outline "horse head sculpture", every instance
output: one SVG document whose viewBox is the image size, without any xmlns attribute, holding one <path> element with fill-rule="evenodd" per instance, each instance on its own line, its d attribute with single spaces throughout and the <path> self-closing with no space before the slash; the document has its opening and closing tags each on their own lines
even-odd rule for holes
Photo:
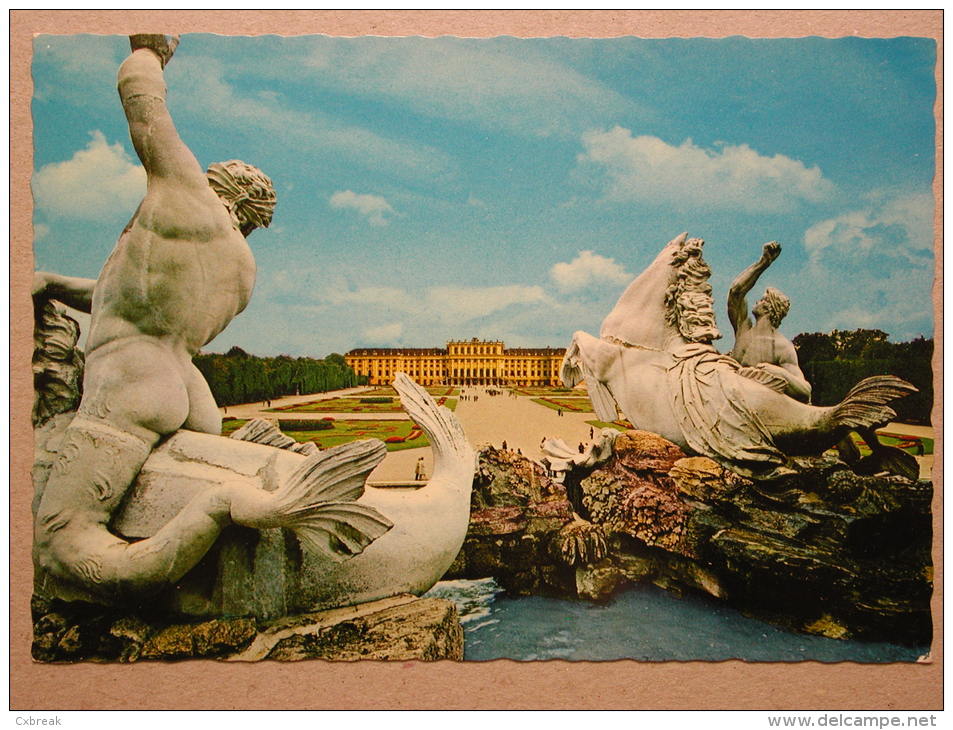
<svg viewBox="0 0 953 730">
<path fill-rule="evenodd" d="M 767 479 L 788 471 L 789 456 L 819 454 L 856 430 L 873 443 L 886 469 L 915 479 L 919 469 L 913 456 L 877 443 L 872 430 L 888 423 L 897 414 L 886 404 L 916 390 L 913 385 L 893 376 L 868 377 L 852 389 L 841 403 L 828 408 L 804 404 L 744 375 L 736 361 L 717 352 L 711 343 L 720 336 L 715 321 L 708 266 L 702 257 L 703 240 L 682 234 L 667 244 L 651 264 L 627 288 L 601 326 L 599 338 L 576 331 L 564 358 L 560 376 L 569 388 L 585 380 L 598 418 L 608 422 L 617 419 L 617 406 L 636 428 L 652 431 L 694 453 L 707 456 L 740 473 Z"/>
</svg>

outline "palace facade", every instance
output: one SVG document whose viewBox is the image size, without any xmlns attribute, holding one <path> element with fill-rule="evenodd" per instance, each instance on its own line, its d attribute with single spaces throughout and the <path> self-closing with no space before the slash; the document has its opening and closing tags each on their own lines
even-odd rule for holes
<svg viewBox="0 0 953 730">
<path fill-rule="evenodd" d="M 391 385 L 397 372 L 403 372 L 421 385 L 560 386 L 559 372 L 565 348 L 506 348 L 502 341 L 474 340 L 448 342 L 446 348 L 362 348 L 352 350 L 345 355 L 346 362 L 360 376 L 367 376 L 371 385 Z"/>
</svg>

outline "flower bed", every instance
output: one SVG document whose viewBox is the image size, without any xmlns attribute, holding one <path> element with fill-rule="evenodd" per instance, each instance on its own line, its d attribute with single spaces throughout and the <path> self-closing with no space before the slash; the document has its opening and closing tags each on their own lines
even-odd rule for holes
<svg viewBox="0 0 953 730">
<path fill-rule="evenodd" d="M 283 432 L 296 431 L 306 431 L 329 430 L 334 428 L 334 424 L 333 420 L 317 419 L 278 419 L 279 427 Z"/>
</svg>

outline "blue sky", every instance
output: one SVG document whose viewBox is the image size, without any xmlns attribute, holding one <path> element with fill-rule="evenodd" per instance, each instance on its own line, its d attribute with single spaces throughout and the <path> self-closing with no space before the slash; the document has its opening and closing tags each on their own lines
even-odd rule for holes
<svg viewBox="0 0 953 730">
<path fill-rule="evenodd" d="M 170 107 L 181 135 L 203 165 L 235 157 L 257 165 L 275 180 L 279 203 L 272 226 L 249 237 L 258 263 L 258 279 L 251 305 L 206 350 L 223 351 L 236 344 L 255 354 L 323 355 L 368 346 L 443 346 L 449 338 L 501 338 L 510 346 L 565 346 L 577 328 L 595 333 L 623 289 L 665 243 L 683 230 L 705 239 L 724 351 L 732 345 L 724 300 L 732 278 L 758 257 L 764 241 L 780 240 L 784 252 L 758 284 L 780 288 L 793 299 L 784 333 L 877 326 L 896 340 L 932 334 L 935 43 L 927 39 L 524 39 L 257 37 L 186 35 L 166 72 Z M 129 46 L 124 36 L 38 36 L 34 43 L 35 247 L 37 267 L 94 278 L 144 192 L 144 174 L 134 155 L 115 88 L 115 73 Z"/>
</svg>

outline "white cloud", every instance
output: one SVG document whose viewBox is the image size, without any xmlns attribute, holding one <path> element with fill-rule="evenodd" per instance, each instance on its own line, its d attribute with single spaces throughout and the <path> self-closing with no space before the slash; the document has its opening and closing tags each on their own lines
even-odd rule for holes
<svg viewBox="0 0 953 730">
<path fill-rule="evenodd" d="M 129 48 L 128 42 L 116 38 L 93 35 L 39 35 L 34 38 L 34 52 L 38 61 L 56 66 L 60 72 L 80 76 L 107 76 L 114 81 L 118 67 Z"/>
<path fill-rule="evenodd" d="M 786 212 L 801 202 L 819 202 L 831 195 L 835 188 L 816 166 L 808 167 L 802 162 L 782 155 L 764 156 L 746 145 L 721 145 L 715 150 L 705 149 L 688 140 L 675 147 L 657 137 L 645 135 L 633 137 L 630 130 L 617 126 L 608 131 L 589 131 L 581 138 L 586 151 L 577 158 L 581 164 L 591 166 L 604 178 L 600 182 L 608 199 L 617 202 L 640 202 L 688 208 L 706 207 L 739 210 L 751 213 Z"/>
<path fill-rule="evenodd" d="M 404 104 L 418 113 L 530 136 L 572 137 L 606 118 L 630 117 L 645 113 L 640 107 L 596 79 L 585 76 L 546 51 L 512 39 L 476 40 L 453 38 L 421 39 L 326 39 L 316 44 L 309 57 L 294 73 L 311 73 L 313 83 Z"/>
<path fill-rule="evenodd" d="M 880 255 L 902 259 L 912 263 L 922 263 L 924 254 L 931 254 L 933 250 L 933 216 L 934 198 L 927 193 L 886 199 L 813 225 L 805 233 L 804 242 L 812 263 L 822 264 L 827 256 L 843 253 L 853 256 Z"/>
<path fill-rule="evenodd" d="M 627 283 L 634 277 L 613 259 L 602 256 L 590 250 L 583 250 L 570 262 L 560 262 L 554 265 L 550 272 L 551 277 L 561 291 L 568 292 L 577 291 L 595 285 L 606 283 L 615 285 Z"/>
<path fill-rule="evenodd" d="M 426 311 L 448 324 L 457 323 L 461 324 L 520 305 L 545 304 L 551 300 L 540 286 L 509 285 L 507 286 L 473 287 L 433 287 L 426 294 Z"/>
<path fill-rule="evenodd" d="M 817 310 L 815 329 L 874 327 L 883 329 L 898 339 L 930 333 L 933 307 L 931 296 L 934 273 L 933 242 L 933 196 L 928 193 L 898 196 L 879 196 L 866 206 L 814 224 L 805 233 L 803 241 L 809 257 L 806 281 L 818 292 L 815 302 L 806 305 Z"/>
<path fill-rule="evenodd" d="M 98 220 L 123 212 L 131 215 L 145 194 L 146 173 L 142 167 L 134 163 L 120 143 L 109 145 L 101 131 L 93 131 L 89 145 L 74 154 L 70 160 L 44 165 L 34 176 L 32 186 L 37 208 L 45 214 L 89 220 Z"/>
<path fill-rule="evenodd" d="M 329 201 L 332 207 L 338 209 L 351 209 L 355 210 L 365 217 L 372 226 L 386 226 L 389 220 L 386 215 L 396 213 L 384 197 L 370 194 L 357 194 L 350 190 L 334 192 Z"/>
<path fill-rule="evenodd" d="M 311 159 L 318 155 L 341 154 L 350 159 L 377 168 L 385 167 L 411 178 L 432 177 L 445 173 L 452 163 L 446 154 L 432 147 L 388 139 L 359 126 L 340 121 L 332 116 L 316 111 L 302 111 L 280 94 L 270 91 L 251 93 L 240 92 L 226 80 L 227 70 L 219 59 L 211 57 L 185 56 L 170 64 L 167 77 L 170 94 L 170 106 L 178 119 L 180 113 L 206 126 L 210 120 L 227 123 L 228 128 L 258 137 L 263 134 L 277 135 L 286 146 Z"/>
<path fill-rule="evenodd" d="M 34 226 L 34 240 L 40 240 L 44 238 L 48 235 L 50 231 L 50 227 L 48 225 L 41 223 L 36 223 Z"/>
<path fill-rule="evenodd" d="M 398 343 L 403 332 L 403 325 L 399 322 L 389 324 L 368 328 L 362 331 L 363 341 L 379 344 L 383 346 Z"/>
<path fill-rule="evenodd" d="M 508 310 L 516 311 L 522 307 L 540 305 L 548 307 L 554 305 L 554 301 L 541 286 L 529 285 L 469 286 L 435 286 L 418 290 L 409 290 L 400 287 L 359 284 L 341 277 L 328 279 L 324 272 L 302 269 L 276 272 L 259 282 L 257 297 L 273 297 L 280 301 L 291 292 L 308 292 L 309 299 L 302 299 L 298 294 L 290 295 L 291 306 L 304 306 L 316 311 L 329 312 L 340 310 L 352 313 L 363 312 L 378 322 L 385 316 L 392 321 L 396 312 L 405 316 L 405 322 L 426 315 L 427 321 L 450 325 L 461 325 Z"/>
<path fill-rule="evenodd" d="M 250 306 L 253 316 L 237 318 L 230 327 L 227 335 L 209 346 L 208 350 L 225 351 L 234 342 L 241 344 L 241 337 L 254 337 L 264 351 L 306 353 L 344 352 L 355 347 L 389 346 L 442 347 L 449 339 L 503 338 L 509 346 L 565 346 L 569 333 L 577 329 L 594 330 L 613 304 L 615 293 L 607 289 L 597 300 L 562 299 L 554 296 L 544 287 L 527 285 L 473 286 L 435 286 L 416 289 L 364 284 L 345 277 L 329 277 L 326 270 L 299 268 L 262 274 Z M 269 327 L 266 322 L 295 321 L 295 327 Z"/>
</svg>

